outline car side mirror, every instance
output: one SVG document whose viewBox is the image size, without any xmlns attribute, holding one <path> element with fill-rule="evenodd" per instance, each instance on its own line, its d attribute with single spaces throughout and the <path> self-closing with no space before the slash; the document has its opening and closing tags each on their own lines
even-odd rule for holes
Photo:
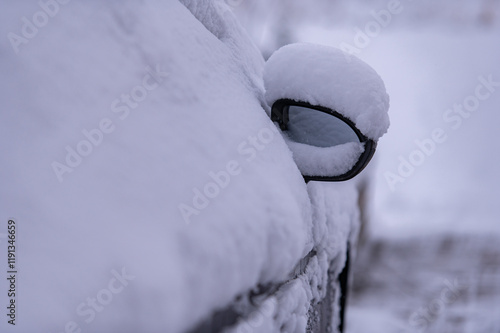
<svg viewBox="0 0 500 333">
<path fill-rule="evenodd" d="M 306 181 L 343 181 L 351 179 L 362 171 L 374 155 L 378 139 L 387 131 L 389 124 L 388 112 L 389 100 L 383 81 L 373 69 L 361 60 L 332 47 L 303 43 L 286 45 L 274 53 L 266 63 L 264 74 L 264 82 L 266 90 L 266 102 L 271 108 L 271 120 L 278 125 L 298 167 Z"/>
<path fill-rule="evenodd" d="M 299 102 L 287 99 L 280 99 L 273 104 L 271 114 L 272 121 L 276 122 L 284 133 L 286 142 L 293 153 L 295 162 L 301 171 L 306 182 L 311 181 L 343 181 L 351 179 L 362 171 L 373 157 L 376 147 L 376 142 L 366 137 L 350 120 L 334 110 L 325 107 L 312 105 L 306 102 Z"/>
</svg>

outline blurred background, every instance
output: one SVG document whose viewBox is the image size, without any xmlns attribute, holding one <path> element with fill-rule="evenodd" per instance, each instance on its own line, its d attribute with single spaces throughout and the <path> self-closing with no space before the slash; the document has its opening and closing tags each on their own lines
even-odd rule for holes
<svg viewBox="0 0 500 333">
<path fill-rule="evenodd" d="M 499 333 L 500 327 L 500 178 L 496 173 L 500 165 L 500 147 L 497 142 L 500 114 L 500 0 L 378 0 L 374 1 L 294 0 L 227 0 L 266 58 L 280 46 L 295 42 L 311 42 L 331 45 L 345 50 L 346 56 L 355 55 L 370 64 L 384 79 L 391 101 L 391 127 L 378 146 L 377 158 L 372 174 L 370 239 L 357 258 L 348 312 L 347 331 L 351 333 L 382 332 L 477 332 Z"/>
</svg>

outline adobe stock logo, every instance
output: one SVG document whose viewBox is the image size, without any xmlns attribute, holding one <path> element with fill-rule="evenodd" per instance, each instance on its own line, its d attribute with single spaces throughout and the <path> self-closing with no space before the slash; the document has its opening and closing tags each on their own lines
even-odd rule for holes
<svg viewBox="0 0 500 333">
<path fill-rule="evenodd" d="M 414 141 L 416 148 L 406 156 L 398 155 L 399 164 L 397 168 L 397 172 L 386 171 L 384 174 L 385 179 L 391 191 L 396 191 L 396 184 L 403 183 L 411 176 L 415 173 L 416 169 L 424 164 L 428 158 L 436 152 L 439 145 L 447 141 L 450 130 L 446 131 L 443 127 L 434 128 L 429 137 L 419 140 Z M 487 77 L 483 76 L 478 77 L 479 82 L 476 86 L 473 94 L 466 96 L 461 103 L 455 103 L 453 107 L 446 109 L 442 116 L 443 121 L 450 126 L 451 130 L 456 131 L 461 128 L 464 120 L 469 118 L 480 108 L 481 104 L 492 96 L 500 85 L 500 82 L 494 81 L 493 76 L 489 74 Z"/>
<path fill-rule="evenodd" d="M 263 151 L 274 140 L 275 136 L 280 134 L 274 124 L 270 124 L 270 126 L 262 128 L 256 135 L 251 135 L 237 146 L 237 150 L 239 157 L 245 157 L 245 162 L 243 163 L 235 159 L 227 162 L 224 169 L 216 172 L 212 171 L 208 172 L 209 181 L 199 188 L 197 187 L 192 189 L 193 194 L 191 205 L 184 203 L 179 204 L 178 208 L 186 224 L 190 224 L 193 216 L 197 216 L 210 205 L 211 202 L 222 193 L 224 189 L 228 188 L 234 178 L 242 173 L 244 163 L 252 162 L 257 156 L 259 152 Z"/>
<path fill-rule="evenodd" d="M 23 16 L 21 20 L 23 24 L 21 28 L 20 35 L 13 32 L 8 32 L 7 37 L 16 55 L 20 52 L 20 46 L 27 43 L 38 35 L 39 31 L 49 23 L 50 19 L 54 18 L 59 13 L 61 6 L 59 6 L 68 4 L 71 0 L 41 0 L 38 2 L 40 10 L 34 13 L 30 18 Z"/>
<path fill-rule="evenodd" d="M 107 117 L 103 117 L 98 123 L 96 127 L 89 130 L 84 128 L 81 132 L 84 138 L 72 146 L 68 145 L 65 146 L 66 155 L 62 163 L 56 160 L 51 163 L 51 167 L 59 182 L 63 182 L 65 175 L 71 173 L 84 162 L 83 161 L 105 141 L 106 136 L 114 132 L 119 123 Z M 140 106 L 140 103 L 144 101 L 154 90 L 158 88 L 170 73 L 163 71 L 160 65 L 156 65 L 155 70 L 147 65 L 146 69 L 147 73 L 143 77 L 141 83 L 134 86 L 126 93 L 122 93 L 119 98 L 115 98 L 111 103 L 110 108 L 112 113 L 122 121 L 128 118 L 132 112 Z"/>
<path fill-rule="evenodd" d="M 131 281 L 135 280 L 135 276 L 128 274 L 125 267 L 122 267 L 121 271 L 114 269 L 110 273 L 114 276 L 109 279 L 106 287 L 93 294 L 94 297 L 87 297 L 86 300 L 78 305 L 75 311 L 79 318 L 84 321 L 78 320 L 79 322 L 71 320 L 65 323 L 63 332 L 68 332 L 79 333 L 86 332 L 85 326 L 93 322 L 100 313 L 104 312 L 106 308 L 111 304 L 116 297 L 124 291 Z"/>
<path fill-rule="evenodd" d="M 383 29 L 387 28 L 391 23 L 394 17 L 402 13 L 404 8 L 399 0 L 390 0 L 387 4 L 386 9 L 382 9 L 378 11 L 372 10 L 370 15 L 374 18 L 365 24 L 364 29 L 357 27 L 354 28 L 355 35 L 352 42 L 352 45 L 343 41 L 339 46 L 340 50 L 343 51 L 347 61 L 350 62 L 353 55 L 357 55 L 361 53 L 361 51 L 370 45 L 372 40 L 380 35 Z"/>
<path fill-rule="evenodd" d="M 446 309 L 449 306 L 458 300 L 470 286 L 466 283 L 463 283 L 457 278 L 452 282 L 448 280 L 444 280 L 444 287 L 441 291 L 438 297 L 435 298 L 430 301 L 427 306 L 419 308 L 419 309 L 411 314 L 409 318 L 409 324 L 420 331 L 425 331 Z"/>
</svg>

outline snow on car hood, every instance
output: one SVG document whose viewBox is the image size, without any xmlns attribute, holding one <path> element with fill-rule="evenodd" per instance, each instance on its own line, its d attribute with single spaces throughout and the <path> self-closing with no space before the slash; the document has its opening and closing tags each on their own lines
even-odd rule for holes
<svg viewBox="0 0 500 333">
<path fill-rule="evenodd" d="M 0 168 L 0 225 L 3 229 L 10 218 L 18 224 L 19 287 L 17 330 L 25 332 L 59 332 L 77 327 L 86 332 L 165 332 L 183 332 L 215 308 L 227 305 L 236 294 L 247 291 L 259 282 L 282 280 L 295 264 L 311 247 L 311 209 L 306 187 L 287 147 L 261 106 L 263 92 L 261 78 L 263 60 L 222 5 L 200 0 L 211 12 L 210 17 L 200 21 L 178 1 L 148 1 L 139 2 L 40 2 L 3 4 L 0 25 L 6 37 L 0 41 L 2 119 L 0 123 L 2 162 Z M 225 24 L 215 35 L 207 21 L 222 17 Z M 0 331 L 8 331 L 12 327 L 2 320 Z"/>
</svg>

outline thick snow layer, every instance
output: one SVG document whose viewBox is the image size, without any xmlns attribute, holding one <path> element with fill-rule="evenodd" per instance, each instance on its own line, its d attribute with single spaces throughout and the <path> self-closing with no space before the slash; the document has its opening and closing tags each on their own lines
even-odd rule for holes
<svg viewBox="0 0 500 333">
<path fill-rule="evenodd" d="M 178 1 L 146 1 L 140 2 L 70 2 L 53 7 L 50 17 L 38 3 L 5 3 L 0 14 L 1 34 L 11 36 L 0 41 L 0 99 L 2 103 L 0 127 L 1 174 L 0 187 L 0 233 L 5 233 L 9 217 L 18 223 L 18 316 L 15 329 L 20 332 L 57 332 L 80 329 L 85 332 L 182 332 L 260 282 L 282 281 L 300 259 L 311 250 L 315 234 L 307 188 L 285 143 L 261 106 L 263 60 L 220 1 L 186 2 L 200 20 Z M 338 252 L 343 250 L 339 230 L 325 224 L 326 216 L 320 223 L 323 228 L 333 228 L 327 243 Z M 14 328 L 1 319 L 0 332 L 11 332 Z M 338 211 L 336 220 L 349 226 L 350 220 Z M 4 305 L 6 286 L 3 278 L 0 288 Z M 354 193 L 338 197 L 353 203 Z M 31 20 L 48 20 L 35 29 Z M 211 13 L 203 19 L 203 7 Z"/>
<path fill-rule="evenodd" d="M 356 207 L 357 201 L 357 193 L 352 180 L 341 183 L 330 183 L 310 182 L 307 186 L 313 209 L 313 238 L 317 255 L 311 258 L 307 263 L 304 274 L 282 286 L 273 296 L 265 301 L 245 318 L 239 321 L 235 327 L 223 332 L 225 333 L 260 332 L 283 332 L 304 333 L 307 325 L 309 306 L 326 296 L 328 277 L 328 271 L 332 270 L 331 276 L 338 276 L 346 261 L 347 240 L 351 240 L 351 254 L 355 256 L 355 246 L 359 228 L 359 212 Z M 338 308 L 336 306 L 334 318 L 332 318 L 332 327 L 338 327 Z M 337 284 L 333 286 L 337 300 L 340 294 Z"/>
<path fill-rule="evenodd" d="M 389 106 L 389 98 L 382 80 L 378 74 L 368 65 L 359 59 L 353 56 L 333 47 L 306 43 L 298 43 L 285 46 L 278 50 L 270 57 L 265 66 L 264 81 L 266 92 L 266 100 L 269 105 L 280 99 L 290 99 L 327 107 L 342 114 L 354 122 L 359 129 L 368 137 L 375 140 L 379 139 L 387 130 L 389 126 L 388 110 Z"/>
<path fill-rule="evenodd" d="M 341 175 L 349 171 L 356 163 L 364 150 L 364 144 L 360 143 L 352 142 L 332 147 L 316 147 L 296 142 L 288 138 L 286 140 L 290 148 L 294 155 L 294 160 L 303 175 L 318 176 L 324 176 Z"/>
<path fill-rule="evenodd" d="M 252 91 L 263 101 L 262 90 L 263 59 L 259 51 L 253 44 L 249 44 L 249 37 L 236 18 L 226 0 L 211 0 L 207 1 L 191 0 L 180 0 L 193 14 L 211 33 L 228 46 L 228 50 L 233 56 L 233 61 L 240 69 L 246 78 L 248 89 Z"/>
</svg>

